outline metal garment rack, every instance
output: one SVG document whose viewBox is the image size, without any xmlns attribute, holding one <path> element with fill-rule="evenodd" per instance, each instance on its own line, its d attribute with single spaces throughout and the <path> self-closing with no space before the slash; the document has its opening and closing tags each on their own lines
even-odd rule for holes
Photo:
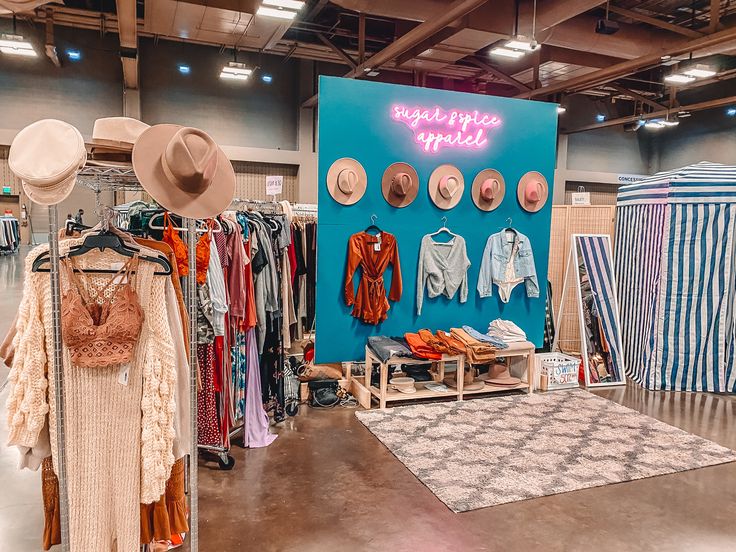
<svg viewBox="0 0 736 552">
<path fill-rule="evenodd" d="M 48 207 L 49 219 L 49 244 L 52 315 L 53 363 L 55 410 L 57 422 L 57 451 L 56 466 L 59 485 L 59 499 L 61 543 L 61 552 L 69 552 L 69 512 L 65 438 L 64 398 L 63 387 L 63 355 L 61 329 L 61 308 L 59 267 L 58 208 L 54 205 Z M 186 301 L 189 318 L 190 341 L 189 346 L 190 381 L 191 451 L 188 468 L 189 522 L 189 548 L 191 552 L 198 552 L 198 508 L 197 413 L 197 397 L 196 292 L 196 270 L 191 263 L 196 263 L 196 219 L 185 219 L 188 237 L 188 255 L 189 269 L 186 281 Z M 98 194 L 104 191 L 144 191 L 132 169 L 88 166 L 78 173 L 77 182 Z"/>
</svg>

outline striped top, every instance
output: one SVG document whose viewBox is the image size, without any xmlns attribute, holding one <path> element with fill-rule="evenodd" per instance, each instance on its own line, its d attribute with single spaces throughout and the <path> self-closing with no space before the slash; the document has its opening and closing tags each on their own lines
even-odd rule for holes
<svg viewBox="0 0 736 552">
<path fill-rule="evenodd" d="M 638 182 L 620 187 L 617 198 L 617 206 L 644 204 L 691 203 L 736 203 L 736 166 L 726 165 L 704 161 L 699 163 L 676 169 L 660 172 L 650 177 Z"/>
</svg>

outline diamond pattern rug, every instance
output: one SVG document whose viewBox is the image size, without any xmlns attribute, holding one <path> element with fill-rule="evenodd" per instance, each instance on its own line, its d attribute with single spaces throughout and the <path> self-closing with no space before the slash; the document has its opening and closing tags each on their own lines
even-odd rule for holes
<svg viewBox="0 0 736 552">
<path fill-rule="evenodd" d="M 579 389 L 562 392 L 408 406 L 384 410 L 358 411 L 356 416 L 411 472 L 455 513 L 512 502 L 736 461 L 736 452 Z"/>
</svg>

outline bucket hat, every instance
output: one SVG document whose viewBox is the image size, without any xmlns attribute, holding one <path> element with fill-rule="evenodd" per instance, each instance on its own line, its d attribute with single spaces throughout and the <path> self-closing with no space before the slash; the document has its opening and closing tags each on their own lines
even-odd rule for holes
<svg viewBox="0 0 736 552">
<path fill-rule="evenodd" d="M 438 167 L 432 172 L 429 182 L 429 191 L 430 197 L 436 206 L 446 210 L 451 209 L 457 205 L 462 198 L 464 190 L 464 179 L 462 174 L 458 168 L 452 165 L 446 164 Z"/>
<path fill-rule="evenodd" d="M 471 193 L 473 201 L 478 208 L 484 211 L 493 211 L 500 205 L 503 200 L 505 193 L 505 182 L 503 177 L 499 171 L 492 169 L 484 169 L 477 174 L 473 182 Z"/>
<path fill-rule="evenodd" d="M 78 172 L 84 167 L 87 156 L 82 135 L 76 128 L 65 122 L 54 119 L 44 119 L 27 126 L 16 135 L 11 145 L 8 158 L 8 163 L 11 170 L 21 181 L 26 195 L 35 203 L 45 205 L 55 205 L 68 197 L 75 185 Z"/>
<path fill-rule="evenodd" d="M 357 160 L 350 158 L 342 158 L 335 161 L 330 167 L 327 174 L 327 187 L 330 194 L 335 201 L 343 205 L 352 205 L 360 200 L 363 196 L 366 190 L 367 184 L 367 176 L 364 168 Z"/>
<path fill-rule="evenodd" d="M 196 218 L 211 218 L 225 210 L 232 201 L 235 189 L 235 172 L 228 158 L 207 133 L 199 129 L 170 124 L 160 124 L 148 128 L 136 140 L 132 154 L 133 169 L 143 188 L 164 208 L 183 217 Z"/>
<path fill-rule="evenodd" d="M 545 178 L 541 173 L 534 171 L 530 171 L 523 175 L 519 182 L 517 189 L 517 197 L 519 202 L 523 209 L 529 212 L 538 212 L 543 208 L 548 198 L 549 191 L 547 182 Z"/>
<path fill-rule="evenodd" d="M 384 172 L 382 179 L 382 193 L 387 202 L 394 207 L 401 208 L 408 206 L 416 199 L 419 187 L 419 180 L 416 170 L 409 164 L 402 162 L 397 162 L 389 166 Z"/>
</svg>

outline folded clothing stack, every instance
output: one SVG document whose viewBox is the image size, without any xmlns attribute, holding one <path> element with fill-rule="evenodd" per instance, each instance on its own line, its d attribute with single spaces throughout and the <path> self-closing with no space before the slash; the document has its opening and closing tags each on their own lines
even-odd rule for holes
<svg viewBox="0 0 736 552">
<path fill-rule="evenodd" d="M 508 344 L 502 340 L 487 334 L 483 334 L 471 327 L 463 324 L 462 329 L 464 330 L 472 337 L 482 342 L 487 343 L 493 346 L 498 349 L 504 349 L 508 348 Z"/>
<path fill-rule="evenodd" d="M 422 339 L 418 333 L 405 333 L 404 337 L 408 344 L 414 356 L 418 358 L 430 360 L 440 360 L 443 354 L 437 350 Z"/>
<path fill-rule="evenodd" d="M 461 343 L 465 346 L 465 353 L 466 357 L 471 364 L 486 364 L 494 361 L 496 357 L 496 348 L 473 337 L 462 328 L 451 328 L 451 336 Z"/>
<path fill-rule="evenodd" d="M 489 337 L 508 343 L 524 342 L 527 341 L 527 337 L 524 331 L 512 322 L 507 320 L 497 319 L 490 323 L 487 334 Z"/>
<path fill-rule="evenodd" d="M 372 336 L 368 338 L 368 345 L 371 350 L 382 362 L 386 362 L 392 357 L 402 357 L 411 358 L 413 355 L 408 344 L 403 337 Z"/>
</svg>

